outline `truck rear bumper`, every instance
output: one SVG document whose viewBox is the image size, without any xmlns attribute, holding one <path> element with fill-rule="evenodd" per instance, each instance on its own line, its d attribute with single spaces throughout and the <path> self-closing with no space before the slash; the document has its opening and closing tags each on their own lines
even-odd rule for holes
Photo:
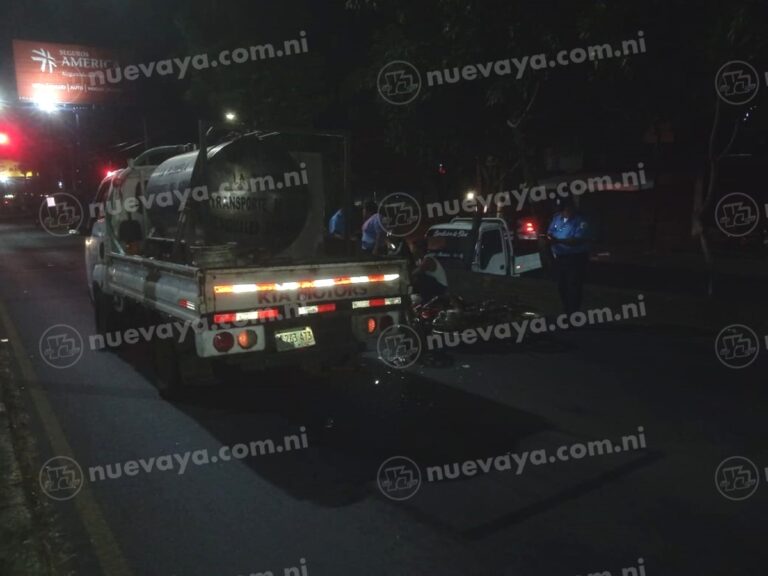
<svg viewBox="0 0 768 576">
<path fill-rule="evenodd" d="M 293 367 L 327 364 L 331 365 L 342 362 L 345 358 L 357 356 L 366 350 L 367 346 L 364 342 L 350 341 L 341 346 L 322 346 L 318 345 L 308 348 L 278 352 L 270 352 L 238 354 L 222 358 L 224 364 L 239 366 L 246 370 L 259 370 L 272 368 Z"/>
<path fill-rule="evenodd" d="M 229 362 L 264 366 L 292 364 L 315 357 L 330 359 L 348 354 L 356 354 L 375 347 L 379 336 L 386 327 L 403 322 L 405 318 L 405 307 L 373 310 L 314 315 L 305 317 L 254 324 L 212 326 L 195 334 L 195 345 L 198 357 L 221 359 Z M 296 349 L 278 350 L 276 334 L 281 332 L 311 328 L 315 343 L 311 346 Z M 214 339 L 223 333 L 229 333 L 234 343 L 230 349 L 222 352 L 214 346 Z M 239 344 L 238 337 L 245 330 L 254 331 L 256 342 L 251 348 L 245 349 Z"/>
</svg>

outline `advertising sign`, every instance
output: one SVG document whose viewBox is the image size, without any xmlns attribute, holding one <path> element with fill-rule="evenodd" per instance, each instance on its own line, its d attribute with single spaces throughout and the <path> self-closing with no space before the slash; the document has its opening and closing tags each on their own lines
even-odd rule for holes
<svg viewBox="0 0 768 576">
<path fill-rule="evenodd" d="M 13 40 L 14 59 L 18 96 L 20 100 L 45 105 L 70 104 L 113 104 L 125 102 L 127 94 L 125 86 L 107 83 L 95 83 L 89 78 L 89 74 L 120 66 L 116 52 L 107 49 L 84 46 L 19 40 Z"/>
</svg>

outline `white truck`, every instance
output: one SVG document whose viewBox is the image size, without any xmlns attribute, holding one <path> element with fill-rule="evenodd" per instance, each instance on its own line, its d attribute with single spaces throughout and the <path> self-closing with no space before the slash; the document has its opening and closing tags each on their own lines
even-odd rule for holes
<svg viewBox="0 0 768 576">
<path fill-rule="evenodd" d="M 154 169 L 145 187 L 120 188 L 120 172 L 103 181 L 95 198 L 104 210 L 86 232 L 86 265 L 98 332 L 108 336 L 140 316 L 149 326 L 181 322 L 193 325 L 183 340 L 172 338 L 151 340 L 158 389 L 166 397 L 173 397 L 204 364 L 228 375 L 229 368 L 334 363 L 362 351 L 388 327 L 405 320 L 409 299 L 409 272 L 406 260 L 383 260 L 353 255 L 329 256 L 324 249 L 324 224 L 332 202 L 326 197 L 329 173 L 344 173 L 328 165 L 326 153 L 273 133 L 247 133 L 209 147 L 203 138 L 200 149 L 167 159 Z"/>
<path fill-rule="evenodd" d="M 471 272 L 501 276 L 518 276 L 524 273 L 542 268 L 541 250 L 542 245 L 536 223 L 532 218 L 522 219 L 517 225 L 517 231 L 514 235 L 503 218 L 482 217 L 477 228 L 477 241 L 472 246 L 474 219 L 458 217 L 448 222 L 431 226 L 426 233 L 428 251 L 442 261 L 457 266 L 471 258 Z"/>
</svg>

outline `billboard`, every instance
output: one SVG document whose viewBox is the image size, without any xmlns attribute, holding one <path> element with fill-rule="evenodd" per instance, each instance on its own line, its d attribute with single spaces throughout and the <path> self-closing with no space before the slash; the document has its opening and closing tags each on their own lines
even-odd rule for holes
<svg viewBox="0 0 768 576">
<path fill-rule="evenodd" d="M 94 83 L 89 80 L 89 73 L 119 66 L 118 55 L 112 50 L 85 46 L 20 40 L 13 40 L 13 48 L 16 79 L 19 100 L 47 104 L 113 104 L 125 102 L 128 95 L 125 85 L 103 84 Z"/>
</svg>

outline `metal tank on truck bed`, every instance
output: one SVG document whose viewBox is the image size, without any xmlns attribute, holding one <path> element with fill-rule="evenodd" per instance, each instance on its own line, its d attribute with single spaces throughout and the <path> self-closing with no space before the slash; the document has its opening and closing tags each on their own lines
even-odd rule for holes
<svg viewBox="0 0 768 576">
<path fill-rule="evenodd" d="M 324 242 L 324 221 L 339 205 L 350 206 L 347 136 L 343 135 L 275 132 L 246 134 L 212 146 L 206 146 L 206 134 L 201 125 L 200 152 L 186 153 L 166 160 L 154 170 L 144 191 L 134 186 L 131 205 L 141 210 L 118 210 L 119 219 L 108 213 L 94 222 L 86 242 L 89 283 L 94 304 L 97 340 L 122 329 L 132 311 L 151 326 L 181 326 L 189 328 L 177 338 L 154 338 L 150 346 L 157 387 L 166 398 L 176 397 L 189 384 L 211 375 L 220 381 L 228 379 L 232 370 L 283 365 L 311 367 L 349 362 L 368 347 L 377 346 L 383 335 L 397 330 L 408 314 L 409 272 L 408 261 L 352 255 L 353 243 L 345 242 L 346 254 L 332 254 Z M 106 191 L 107 203 L 124 191 L 107 178 L 99 190 Z M 113 201 L 115 208 L 127 206 Z"/>
<path fill-rule="evenodd" d="M 298 152 L 290 152 L 270 138 L 255 134 L 250 134 L 208 148 L 205 168 L 201 170 L 197 152 L 179 155 L 164 162 L 154 170 L 147 184 L 145 225 L 149 249 L 154 244 L 168 245 L 181 237 L 185 240 L 192 260 L 201 265 L 231 265 L 246 256 L 249 262 L 265 262 L 280 257 L 292 260 L 313 257 L 322 243 L 323 201 L 321 162 Z M 189 213 L 188 230 L 180 230 L 183 212 Z"/>
</svg>

